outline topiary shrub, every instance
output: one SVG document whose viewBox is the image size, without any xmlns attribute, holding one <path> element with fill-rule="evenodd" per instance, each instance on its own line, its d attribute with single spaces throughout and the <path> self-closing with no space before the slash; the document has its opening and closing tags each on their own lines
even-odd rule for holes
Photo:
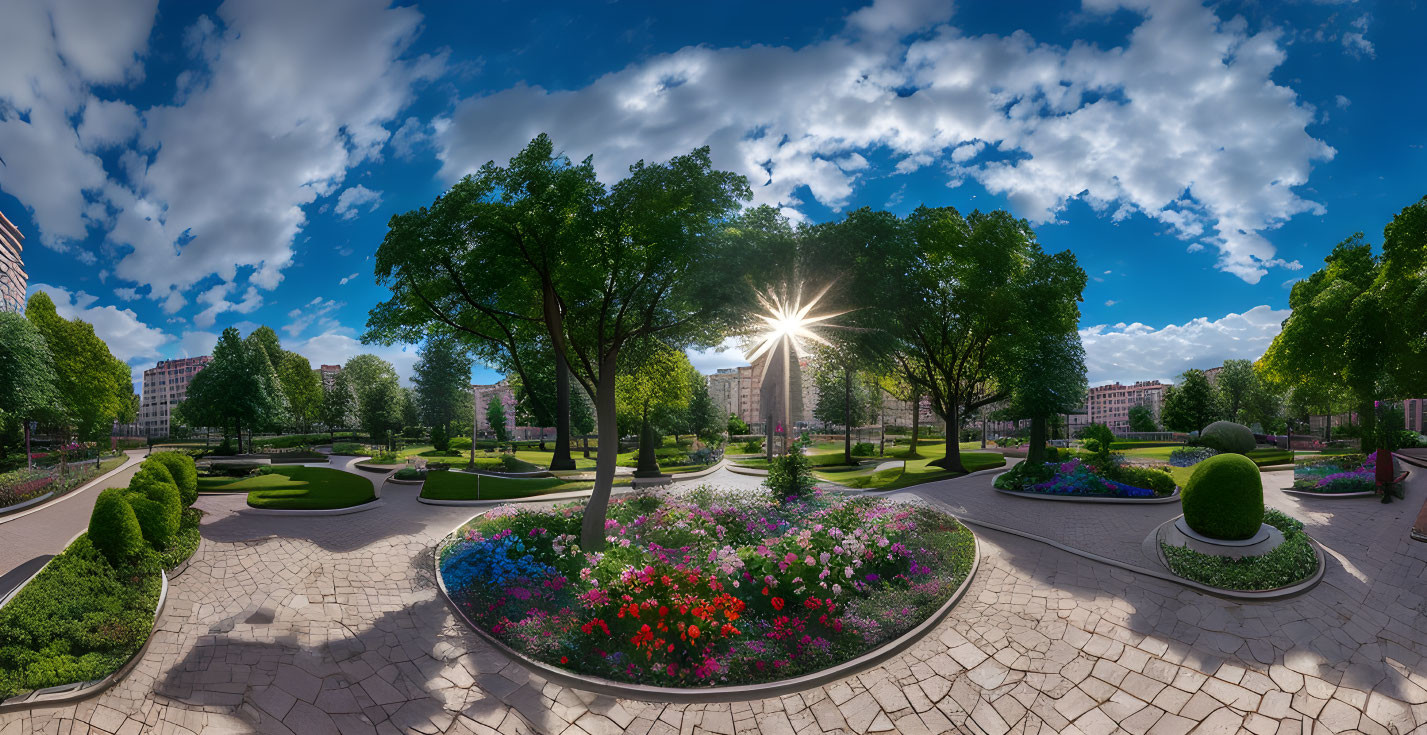
<svg viewBox="0 0 1427 735">
<path fill-rule="evenodd" d="M 101 492 L 96 499 L 89 524 L 88 534 L 91 544 L 103 554 L 110 564 L 117 567 L 141 553 L 146 545 L 140 524 L 132 507 L 125 497 L 125 490 L 121 488 L 110 488 Z"/>
<path fill-rule="evenodd" d="M 155 550 L 165 549 L 179 529 L 183 506 L 179 490 L 163 464 L 146 459 L 130 482 L 126 496 L 133 509 L 145 539 Z"/>
<path fill-rule="evenodd" d="M 447 427 L 443 424 L 439 423 L 431 430 L 431 437 L 433 448 L 438 451 L 447 451 L 450 447 L 450 439 Z"/>
<path fill-rule="evenodd" d="M 1201 431 L 1199 438 L 1199 443 L 1222 453 L 1246 454 L 1256 448 L 1256 443 L 1252 430 L 1242 424 L 1226 421 L 1215 421 Z"/>
<path fill-rule="evenodd" d="M 191 506 L 197 499 L 197 472 L 195 463 L 192 457 L 176 452 L 162 452 L 151 455 L 147 461 L 154 461 L 160 463 L 166 468 L 179 491 L 183 507 Z"/>
<path fill-rule="evenodd" d="M 1264 508 L 1261 474 L 1253 461 L 1240 454 L 1220 454 L 1199 463 L 1182 491 L 1182 506 L 1186 522 L 1192 530 L 1210 538 L 1229 540 L 1249 539 L 1257 532 L 1263 522 Z"/>
</svg>

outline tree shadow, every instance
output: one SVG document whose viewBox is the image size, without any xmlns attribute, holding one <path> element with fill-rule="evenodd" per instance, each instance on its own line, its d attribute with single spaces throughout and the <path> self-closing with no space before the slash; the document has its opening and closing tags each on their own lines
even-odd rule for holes
<svg viewBox="0 0 1427 735">
<path fill-rule="evenodd" d="M 0 576 L 0 597 L 4 596 L 37 572 L 56 555 L 50 554 L 43 554 L 34 557 L 16 566 L 8 572 Z"/>
</svg>

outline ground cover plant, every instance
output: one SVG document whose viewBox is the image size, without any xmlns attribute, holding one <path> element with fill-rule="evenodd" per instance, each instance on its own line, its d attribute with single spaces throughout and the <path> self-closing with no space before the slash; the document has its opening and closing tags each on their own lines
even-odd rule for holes
<svg viewBox="0 0 1427 735">
<path fill-rule="evenodd" d="M 247 505 L 257 508 L 295 510 L 337 509 L 356 506 L 373 500 L 375 496 L 372 481 L 352 473 L 326 468 L 300 467 L 281 467 L 264 474 L 242 479 L 223 488 L 229 491 L 248 491 Z"/>
<path fill-rule="evenodd" d="M 1019 492 L 1088 497 L 1140 499 L 1167 497 L 1173 493 L 1177 481 L 1170 473 L 1160 469 L 1127 463 L 1123 457 L 1109 452 L 1110 443 L 1088 438 L 1086 444 L 1090 451 L 1074 455 L 1068 453 L 1041 463 L 1021 462 L 996 478 L 993 484 L 997 489 Z"/>
<path fill-rule="evenodd" d="M 1301 582 L 1315 574 L 1318 567 L 1317 556 L 1308 537 L 1303 531 L 1303 524 L 1275 509 L 1266 509 L 1261 521 L 1283 532 L 1285 542 L 1263 556 L 1236 559 L 1205 554 L 1187 548 L 1160 544 L 1171 571 L 1182 577 L 1218 588 L 1245 591 L 1272 590 Z"/>
<path fill-rule="evenodd" d="M 442 578 L 456 603 L 474 623 L 525 655 L 571 671 L 624 682 L 682 687 L 761 683 L 793 677 L 849 660 L 891 641 L 938 610 L 968 575 L 974 558 L 974 537 L 951 517 L 924 506 L 811 492 L 786 498 L 772 492 L 732 492 L 703 487 L 684 494 L 642 494 L 612 501 L 606 526 L 607 545 L 603 553 L 583 554 L 576 543 L 583 509 L 579 504 L 544 510 L 506 506 L 471 521 L 438 553 Z"/>
<path fill-rule="evenodd" d="M 1293 489 L 1328 494 L 1337 494 L 1376 491 L 1375 479 L 1377 452 L 1369 455 L 1351 454 L 1313 457 L 1295 462 Z"/>
</svg>

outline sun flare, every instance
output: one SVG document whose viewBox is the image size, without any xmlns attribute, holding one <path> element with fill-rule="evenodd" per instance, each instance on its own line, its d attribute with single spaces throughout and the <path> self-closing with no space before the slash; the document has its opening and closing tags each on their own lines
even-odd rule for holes
<svg viewBox="0 0 1427 735">
<path fill-rule="evenodd" d="M 758 294 L 758 300 L 765 312 L 757 315 L 765 324 L 765 329 L 759 335 L 752 352 L 747 355 L 748 362 L 753 362 L 786 340 L 795 351 L 801 354 L 805 352 L 804 340 L 822 344 L 830 343 L 815 330 L 818 324 L 846 312 L 834 312 L 815 315 L 809 314 L 830 288 L 830 283 L 804 304 L 802 300 L 802 287 L 798 286 L 790 299 L 786 294 L 781 297 L 773 290 Z"/>
</svg>

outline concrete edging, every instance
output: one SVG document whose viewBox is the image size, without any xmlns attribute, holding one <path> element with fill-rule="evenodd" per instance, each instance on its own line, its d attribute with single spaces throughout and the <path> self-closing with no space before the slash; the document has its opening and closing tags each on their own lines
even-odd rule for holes
<svg viewBox="0 0 1427 735">
<path fill-rule="evenodd" d="M 106 480 L 124 470 L 132 464 L 142 463 L 144 457 L 140 456 L 130 455 L 125 452 L 126 461 L 117 467 L 103 474 L 98 476 L 81 486 L 56 496 L 51 492 L 47 501 L 22 508 L 11 507 L 7 512 L 0 512 L 0 524 L 16 520 L 32 512 L 36 512 L 53 504 L 57 504 L 88 490 L 95 484 Z"/>
<path fill-rule="evenodd" d="M 728 468 L 731 472 L 742 475 L 766 477 L 769 471 L 752 468 L 743 467 L 734 463 L 729 463 Z"/>
<path fill-rule="evenodd" d="M 114 672 L 97 680 L 53 686 L 16 695 L 0 702 L 0 713 L 76 702 L 99 694 L 108 689 L 128 675 L 138 664 L 151 644 L 158 630 L 166 604 L 169 587 L 169 578 L 166 571 L 161 570 L 162 585 L 159 600 L 156 606 L 152 630 L 142 646 L 127 662 Z"/>
<path fill-rule="evenodd" d="M 416 486 L 420 486 L 424 484 L 425 480 L 406 480 L 393 478 L 387 478 L 386 482 L 397 485 Z"/>
<path fill-rule="evenodd" d="M 1179 579 L 1181 584 L 1226 598 L 1250 601 L 1265 601 L 1282 599 L 1299 595 L 1316 586 L 1326 574 L 1326 557 L 1320 544 L 1305 532 L 1304 534 L 1314 551 L 1317 562 L 1317 570 L 1308 578 L 1294 584 L 1268 590 L 1237 590 L 1215 587 L 1184 578 L 1170 571 L 1170 574 Z M 1159 541 L 1165 529 L 1178 521 L 1182 515 L 1160 524 L 1152 533 L 1158 561 L 1166 570 L 1170 569 Z"/>
<path fill-rule="evenodd" d="M 1176 487 L 1170 496 L 1150 498 L 1127 498 L 1063 495 L 1004 490 L 999 488 L 992 488 L 997 492 L 1005 495 L 1032 499 L 1068 502 L 1111 504 L 1146 505 L 1165 504 L 1177 502 L 1181 499 L 1181 488 Z"/>
<path fill-rule="evenodd" d="M 359 505 L 332 509 L 272 509 L 248 507 L 239 510 L 237 513 L 251 515 L 284 516 L 338 516 L 367 511 L 384 505 L 384 501 L 378 498 Z"/>
<path fill-rule="evenodd" d="M 50 491 L 39 496 L 0 509 L 0 516 L 18 512 L 41 504 L 54 497 L 55 491 Z"/>
<path fill-rule="evenodd" d="M 776 697 L 806 690 L 842 679 L 883 662 L 909 649 L 942 622 L 967 591 L 979 568 L 981 553 L 979 540 L 971 529 L 967 528 L 973 539 L 973 563 L 964 580 L 943 605 L 929 617 L 899 637 L 859 657 L 811 674 L 764 684 L 697 688 L 681 688 L 628 684 L 569 672 L 530 658 L 510 648 L 471 621 L 450 596 L 441 573 L 439 549 L 463 526 L 482 514 L 478 514 L 455 528 L 438 542 L 433 560 L 434 572 L 442 597 L 453 612 L 479 637 L 536 675 L 563 686 L 606 695 L 648 702 L 689 703 L 731 702 Z M 961 519 L 946 512 L 960 523 Z"/>
</svg>

